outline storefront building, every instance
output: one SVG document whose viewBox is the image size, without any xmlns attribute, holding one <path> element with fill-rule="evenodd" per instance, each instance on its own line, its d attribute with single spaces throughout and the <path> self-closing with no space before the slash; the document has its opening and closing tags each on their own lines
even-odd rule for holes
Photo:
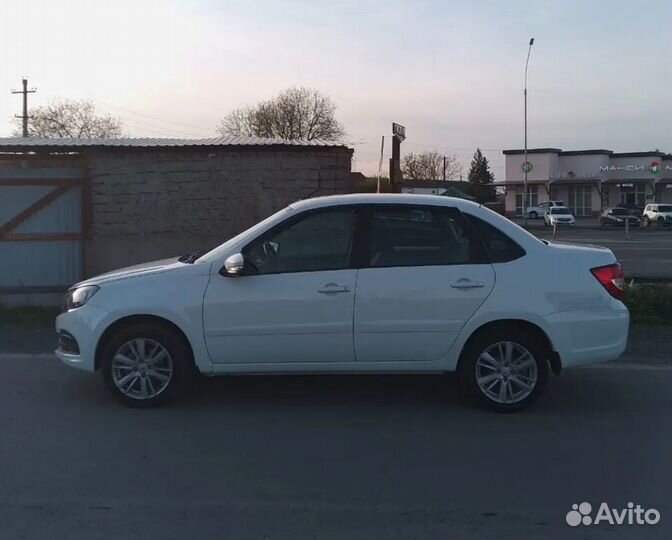
<svg viewBox="0 0 672 540">
<path fill-rule="evenodd" d="M 661 202 L 672 203 L 672 155 L 657 151 L 617 153 L 606 149 L 569 151 L 554 148 L 536 148 L 527 150 L 527 162 L 522 149 L 504 150 L 505 160 L 505 181 L 498 183 L 506 188 L 505 207 L 506 214 L 510 216 L 522 215 L 522 197 L 525 169 L 528 174 L 528 192 L 526 206 L 532 206 L 548 200 L 560 200 L 570 207 L 577 217 L 597 216 L 604 208 L 623 205 L 635 209 L 642 209 L 648 203 Z"/>
</svg>

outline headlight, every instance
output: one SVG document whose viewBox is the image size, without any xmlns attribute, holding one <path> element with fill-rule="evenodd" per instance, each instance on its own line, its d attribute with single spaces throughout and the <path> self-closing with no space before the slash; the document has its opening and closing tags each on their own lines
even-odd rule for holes
<svg viewBox="0 0 672 540">
<path fill-rule="evenodd" d="M 63 311 L 71 310 L 83 306 L 99 289 L 99 287 L 95 285 L 89 285 L 72 289 L 67 292 L 63 304 Z"/>
</svg>

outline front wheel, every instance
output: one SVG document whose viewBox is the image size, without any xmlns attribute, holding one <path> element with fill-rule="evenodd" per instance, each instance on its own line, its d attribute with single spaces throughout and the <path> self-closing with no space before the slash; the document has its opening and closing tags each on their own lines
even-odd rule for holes
<svg viewBox="0 0 672 540">
<path fill-rule="evenodd" d="M 536 211 L 533 211 L 529 213 L 529 218 L 532 219 L 537 219 L 538 217 L 538 215 Z"/>
<path fill-rule="evenodd" d="M 182 339 L 172 331 L 158 324 L 141 323 L 124 328 L 112 336 L 103 349 L 102 358 L 102 373 L 105 384 L 115 397 L 128 406 L 147 407 L 157 405 L 181 392 L 189 371 L 189 349 Z"/>
<path fill-rule="evenodd" d="M 643 219 L 643 224 L 645 227 L 649 227 L 650 223 L 650 220 L 647 215 Z"/>
<path fill-rule="evenodd" d="M 537 338 L 513 326 L 502 326 L 486 330 L 470 342 L 463 352 L 459 368 L 462 383 L 467 391 L 489 409 L 499 412 L 515 412 L 525 409 L 541 394 L 548 380 L 549 368 L 547 358 L 549 353 L 544 346 Z"/>
</svg>

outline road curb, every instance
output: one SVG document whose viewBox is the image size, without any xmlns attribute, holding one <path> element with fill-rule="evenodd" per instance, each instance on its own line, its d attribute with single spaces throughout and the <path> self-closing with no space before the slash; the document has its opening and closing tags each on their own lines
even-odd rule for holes
<svg viewBox="0 0 672 540">
<path fill-rule="evenodd" d="M 22 353 L 0 352 L 0 360 L 48 360 L 57 359 L 54 353 Z"/>
</svg>

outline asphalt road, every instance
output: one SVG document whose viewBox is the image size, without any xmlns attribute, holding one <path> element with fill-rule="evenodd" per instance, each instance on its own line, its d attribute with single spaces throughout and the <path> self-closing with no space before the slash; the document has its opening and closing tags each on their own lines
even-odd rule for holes
<svg viewBox="0 0 672 540">
<path fill-rule="evenodd" d="M 610 248 L 622 264 L 626 277 L 658 279 L 672 279 L 672 229 L 657 230 L 639 229 L 633 229 L 630 234 L 630 240 L 625 240 L 625 233 L 623 229 L 612 228 L 600 229 L 565 229 L 559 229 L 557 240 L 576 243 L 600 245 Z M 541 227 L 532 227 L 529 231 L 540 238 L 552 240 L 552 230 Z"/>
<path fill-rule="evenodd" d="M 669 456 L 672 445 L 672 370 L 669 365 L 631 358 L 602 367 L 570 370 L 552 379 L 547 392 L 531 411 L 516 415 L 494 415 L 462 402 L 453 379 L 433 376 L 233 377 L 198 381 L 187 398 L 169 407 L 137 411 L 119 406 L 105 392 L 99 377 L 71 370 L 47 355 L 1 355 L 0 360 L 0 538 L 142 538 L 398 539 L 463 538 L 670 538 L 672 534 L 672 461 Z M 585 501 L 624 509 L 629 501 L 661 512 L 661 522 L 656 526 L 606 525 L 569 527 L 564 519 L 572 504 Z"/>
</svg>

